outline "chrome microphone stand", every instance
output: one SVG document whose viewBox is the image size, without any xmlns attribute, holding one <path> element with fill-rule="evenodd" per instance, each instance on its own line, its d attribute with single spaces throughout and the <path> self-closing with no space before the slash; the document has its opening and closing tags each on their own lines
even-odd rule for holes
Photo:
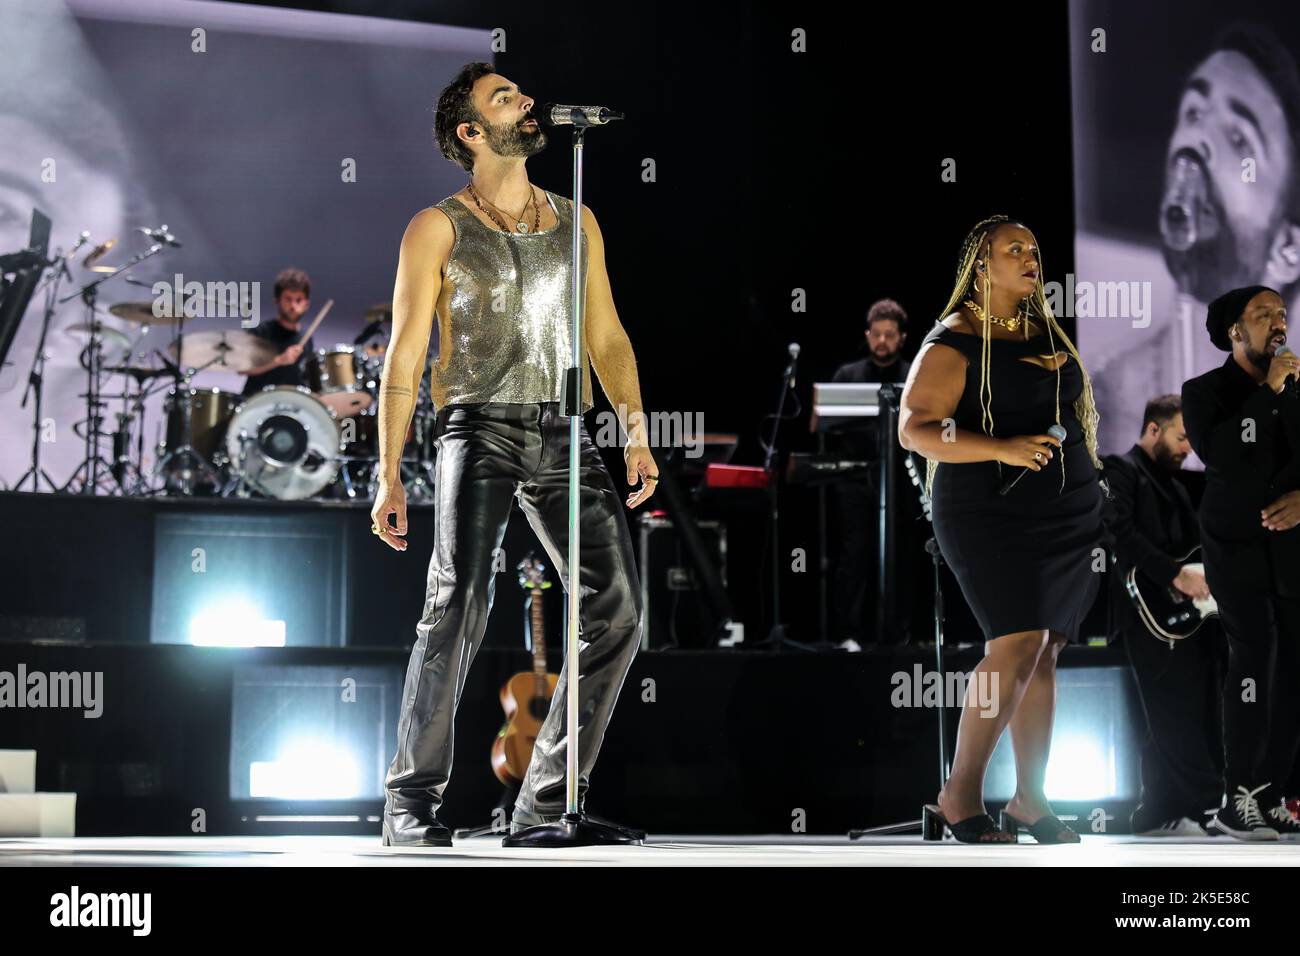
<svg viewBox="0 0 1300 956">
<path fill-rule="evenodd" d="M 623 118 L 602 109 L 600 117 L 574 107 L 563 120 L 572 123 L 573 173 L 571 299 L 571 367 L 567 370 L 562 413 L 569 418 L 569 515 L 567 605 L 565 665 L 567 675 L 566 726 L 566 811 L 559 822 L 530 827 L 503 838 L 503 846 L 563 847 L 626 844 L 638 844 L 642 842 L 616 828 L 588 819 L 579 803 L 580 614 L 580 468 L 583 384 L 583 373 L 586 362 L 583 346 L 582 310 L 584 285 L 581 224 L 584 133 L 588 125 L 599 125 L 609 118 Z"/>
</svg>

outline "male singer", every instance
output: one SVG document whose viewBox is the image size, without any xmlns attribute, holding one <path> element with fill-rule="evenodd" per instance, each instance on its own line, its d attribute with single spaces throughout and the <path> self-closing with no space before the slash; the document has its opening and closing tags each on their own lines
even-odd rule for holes
<svg viewBox="0 0 1300 956">
<path fill-rule="evenodd" d="M 1275 290 L 1259 285 L 1231 290 L 1210 303 L 1206 326 L 1213 344 L 1232 355 L 1222 365 L 1182 385 L 1184 423 L 1192 447 L 1206 464 L 1206 485 L 1200 508 L 1206 583 L 1217 600 L 1230 655 L 1224 689 L 1225 802 L 1209 827 L 1246 841 L 1297 837 L 1300 827 L 1285 806 L 1283 789 L 1292 769 L 1300 739 L 1300 528 L 1300 401 L 1295 386 L 1300 360 L 1284 346 L 1287 332 L 1285 303 Z"/>
<path fill-rule="evenodd" d="M 435 536 L 423 613 L 408 667 L 398 727 L 397 752 L 387 773 L 383 844 L 450 846 L 450 832 L 435 818 L 451 771 L 454 715 L 469 665 L 484 635 L 496 580 L 493 568 L 513 502 L 517 500 L 567 588 L 569 420 L 561 415 L 563 377 L 571 362 L 570 270 L 573 202 L 529 183 L 525 160 L 546 146 L 546 136 L 530 114 L 534 102 L 486 62 L 466 65 L 439 97 L 434 130 L 443 155 L 471 174 L 468 186 L 412 218 L 401 244 L 393 302 L 393 338 L 386 357 L 380 404 L 380 482 L 372 512 L 373 532 L 398 552 L 406 549 L 406 501 L 398 469 L 436 313 L 439 350 L 430 372 L 436 414 L 436 499 L 431 522 Z M 632 544 L 618 494 L 584 425 L 581 438 L 581 603 L 579 795 L 580 803 L 621 687 L 640 640 L 642 611 Z M 642 484 L 625 502 L 632 509 L 652 496 L 659 473 L 646 440 L 635 357 L 612 300 L 600 227 L 585 205 L 580 212 L 586 286 L 584 339 L 588 354 L 613 405 L 627 408 L 626 479 Z M 560 820 L 566 805 L 566 663 L 514 808 L 511 830 Z M 589 362 L 583 361 L 582 411 L 592 407 Z"/>
</svg>

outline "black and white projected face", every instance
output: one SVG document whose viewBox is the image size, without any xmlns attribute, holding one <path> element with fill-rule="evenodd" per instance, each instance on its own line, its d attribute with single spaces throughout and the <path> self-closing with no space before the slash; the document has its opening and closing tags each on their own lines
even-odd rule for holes
<svg viewBox="0 0 1300 956">
<path fill-rule="evenodd" d="M 1058 299 L 1063 314 L 1074 315 L 1080 351 L 1091 374 L 1100 418 L 1099 443 L 1104 453 L 1123 453 L 1141 431 L 1143 409 L 1152 394 L 1179 393 L 1183 382 L 1223 363 L 1228 356 L 1213 345 L 1205 328 L 1207 303 L 1232 288 L 1259 283 L 1280 290 L 1291 308 L 1300 288 L 1300 232 L 1294 212 L 1300 179 L 1293 128 L 1300 114 L 1300 25 L 1289 2 L 1270 0 L 1252 6 L 1249 23 L 1237 22 L 1235 10 L 1213 0 L 1157 0 L 1139 5 L 1080 0 L 1070 8 L 1073 139 L 1076 224 L 1075 272 Z M 1202 467 L 1193 454 L 1186 466 Z"/>
<path fill-rule="evenodd" d="M 1168 151 L 1167 179 L 1175 173 L 1180 156 L 1196 161 L 1205 180 L 1205 199 L 1214 234 L 1186 250 L 1166 248 L 1166 258 L 1173 273 L 1187 275 L 1189 290 L 1200 300 L 1214 298 L 1220 290 L 1264 282 L 1271 246 L 1286 223 L 1286 206 L 1295 178 L 1295 160 L 1289 126 L 1277 93 L 1247 57 L 1237 51 L 1218 51 L 1196 66 L 1184 89 Z"/>
</svg>

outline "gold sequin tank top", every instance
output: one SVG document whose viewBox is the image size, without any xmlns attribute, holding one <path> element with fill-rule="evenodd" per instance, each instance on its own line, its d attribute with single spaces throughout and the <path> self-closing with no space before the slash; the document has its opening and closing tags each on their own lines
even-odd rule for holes
<svg viewBox="0 0 1300 956">
<path fill-rule="evenodd" d="M 436 407 L 474 402 L 531 403 L 562 401 L 564 373 L 571 363 L 571 288 L 572 200 L 541 190 L 558 219 L 556 226 L 533 233 L 508 233 L 484 223 L 457 198 L 449 197 L 436 204 L 451 220 L 456 234 L 435 313 L 435 335 L 438 351 L 430 366 L 431 394 Z M 590 359 L 583 348 L 583 412 L 593 407 Z M 580 242 L 584 295 L 586 290 L 587 238 L 583 232 Z"/>
</svg>

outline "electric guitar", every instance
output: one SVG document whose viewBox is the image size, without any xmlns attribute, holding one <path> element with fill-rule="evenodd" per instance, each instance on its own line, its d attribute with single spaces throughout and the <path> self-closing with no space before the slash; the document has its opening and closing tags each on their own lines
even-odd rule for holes
<svg viewBox="0 0 1300 956">
<path fill-rule="evenodd" d="M 518 566 L 520 585 L 527 591 L 528 631 L 533 659 L 532 671 L 516 673 L 501 687 L 500 698 L 505 715 L 505 722 L 493 743 L 491 761 L 494 775 L 506 787 L 517 787 L 523 782 L 540 728 L 548 713 L 559 675 L 547 672 L 544 632 L 543 591 L 551 587 L 551 582 L 545 580 L 545 566 L 530 553 Z"/>
<path fill-rule="evenodd" d="M 1154 637 L 1171 645 L 1193 635 L 1208 618 L 1219 614 L 1214 597 L 1202 600 L 1194 599 L 1182 593 L 1171 584 L 1158 585 L 1135 567 L 1130 569 L 1125 578 L 1125 589 L 1134 604 L 1143 623 Z M 1203 572 L 1203 565 L 1190 561 L 1201 550 L 1198 545 L 1179 560 L 1179 565 Z"/>
</svg>

